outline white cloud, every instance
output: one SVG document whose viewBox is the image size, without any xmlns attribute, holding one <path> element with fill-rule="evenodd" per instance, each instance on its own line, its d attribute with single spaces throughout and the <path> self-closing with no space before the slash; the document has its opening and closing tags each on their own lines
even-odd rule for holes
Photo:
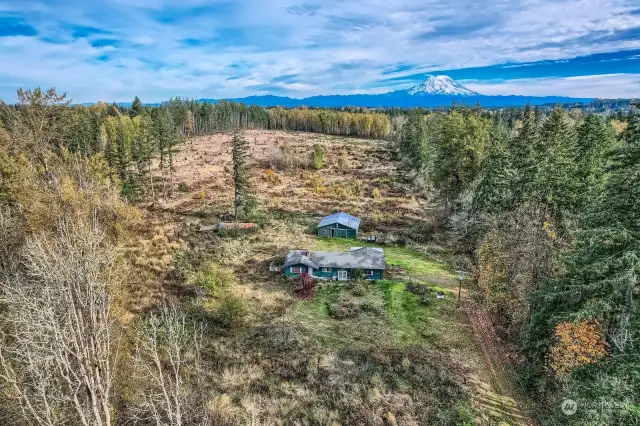
<svg viewBox="0 0 640 426">
<path fill-rule="evenodd" d="M 23 7 L 22 2 L 0 0 L 0 9 L 24 13 L 27 21 L 38 29 L 40 36 L 62 39 L 62 44 L 45 42 L 38 38 L 0 37 L 0 97 L 11 101 L 18 86 L 54 86 L 67 91 L 78 102 L 101 100 L 114 101 L 128 100 L 139 94 L 144 101 L 160 101 L 172 96 L 203 97 L 233 97 L 253 94 L 255 86 L 272 84 L 273 79 L 286 74 L 298 74 L 296 82 L 279 85 L 284 93 L 294 96 L 307 96 L 317 94 L 379 92 L 396 89 L 392 82 L 381 86 L 382 69 L 401 63 L 414 64 L 416 68 L 393 74 L 399 76 L 434 70 L 483 66 L 507 62 L 533 62 L 541 60 L 561 60 L 571 57 L 640 47 L 640 39 L 633 37 L 596 42 L 590 36 L 601 36 L 640 27 L 640 16 L 626 13 L 633 6 L 626 0 L 531 0 L 520 2 L 462 0 L 446 2 L 439 0 L 310 0 L 303 4 L 295 0 L 247 0 L 243 2 L 192 0 L 162 0 L 87 2 L 68 0 L 34 1 Z M 122 42 L 117 48 L 95 48 L 85 39 L 71 40 L 71 28 L 73 24 L 96 27 L 113 33 L 92 38 L 114 38 Z M 590 93 L 609 97 L 606 90 L 594 86 Z M 525 86 L 514 82 L 503 89 L 526 90 Z M 198 39 L 203 43 L 185 44 L 184 39 Z M 109 54 L 109 61 L 99 62 L 96 57 Z"/>
<path fill-rule="evenodd" d="M 562 96 L 592 98 L 598 97 L 603 98 L 640 98 L 640 73 L 636 74 L 615 74 L 557 78 L 542 78 L 509 80 L 502 82 L 465 82 L 465 86 L 473 90 L 486 95 L 507 95 L 516 94 L 530 96 Z"/>
</svg>

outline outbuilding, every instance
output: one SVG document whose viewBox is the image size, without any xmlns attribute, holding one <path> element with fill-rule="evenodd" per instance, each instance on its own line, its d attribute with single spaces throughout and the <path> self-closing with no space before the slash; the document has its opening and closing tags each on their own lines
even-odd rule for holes
<svg viewBox="0 0 640 426">
<path fill-rule="evenodd" d="M 344 212 L 339 212 L 322 218 L 317 228 L 317 234 L 319 237 L 342 238 L 356 238 L 360 223 L 360 219 Z"/>
</svg>

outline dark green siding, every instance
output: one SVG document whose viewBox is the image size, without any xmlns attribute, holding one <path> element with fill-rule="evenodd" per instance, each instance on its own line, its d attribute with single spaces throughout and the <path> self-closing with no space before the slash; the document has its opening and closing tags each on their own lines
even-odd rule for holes
<svg viewBox="0 0 640 426">
<path fill-rule="evenodd" d="M 338 275 L 338 270 L 346 270 L 342 268 L 331 268 L 330 272 L 324 272 L 320 269 L 313 269 L 313 277 L 328 280 L 332 280 L 334 276 L 337 277 Z M 303 265 L 294 265 L 285 267 L 285 275 L 292 277 L 297 277 L 299 274 L 291 271 L 291 268 L 301 266 L 304 272 L 308 272 L 308 268 Z M 383 270 L 373 270 L 373 274 L 363 276 L 367 279 L 379 280 L 383 279 Z M 347 273 L 347 281 L 352 279 L 352 269 L 346 269 Z"/>
<path fill-rule="evenodd" d="M 290 277 L 296 277 L 300 274 L 292 272 L 291 268 L 302 267 L 303 269 L 303 273 L 306 273 L 308 270 L 307 266 L 303 265 L 290 265 L 292 266 L 287 266 L 285 269 L 285 275 L 289 276 Z"/>
<path fill-rule="evenodd" d="M 314 277 L 326 279 L 332 279 L 333 276 L 337 274 L 337 269 L 335 268 L 330 268 L 330 272 L 322 272 L 322 269 L 318 270 L 314 269 L 313 274 Z"/>
<path fill-rule="evenodd" d="M 339 238 L 356 238 L 357 231 L 341 224 L 337 223 L 317 228 L 317 235 L 320 236 Z"/>
<path fill-rule="evenodd" d="M 383 270 L 373 270 L 373 274 L 371 275 L 365 275 L 365 278 L 369 279 L 378 280 L 382 280 L 383 278 Z"/>
</svg>

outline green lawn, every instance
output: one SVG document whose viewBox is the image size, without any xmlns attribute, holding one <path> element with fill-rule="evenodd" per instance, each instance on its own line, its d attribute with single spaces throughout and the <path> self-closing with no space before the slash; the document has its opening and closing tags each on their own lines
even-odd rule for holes
<svg viewBox="0 0 640 426">
<path fill-rule="evenodd" d="M 318 238 L 316 246 L 316 250 L 333 251 L 345 251 L 354 246 L 377 247 L 381 247 L 384 249 L 386 261 L 388 265 L 396 265 L 404 268 L 411 278 L 419 280 L 431 276 L 436 276 L 443 279 L 451 278 L 456 279 L 455 273 L 446 270 L 443 264 L 420 253 L 418 253 L 407 247 L 395 246 L 388 246 L 372 243 L 366 243 L 351 239 L 329 238 Z"/>
<path fill-rule="evenodd" d="M 304 326 L 325 344 L 334 347 L 353 347 L 354 343 L 363 348 L 382 345 L 400 347 L 409 344 L 432 343 L 440 347 L 442 343 L 438 337 L 442 330 L 441 320 L 448 318 L 455 319 L 455 297 L 449 290 L 429 286 L 428 304 L 423 303 L 419 297 L 406 289 L 406 283 L 391 281 L 370 282 L 366 287 L 366 294 L 355 296 L 349 284 L 324 283 L 320 284 L 313 300 L 298 302 L 294 309 L 295 322 Z M 338 319 L 331 315 L 331 307 L 338 307 L 345 303 L 355 305 L 361 308 L 357 315 L 348 318 Z M 445 300 L 435 300 L 435 290 L 445 291 L 446 296 Z"/>
</svg>

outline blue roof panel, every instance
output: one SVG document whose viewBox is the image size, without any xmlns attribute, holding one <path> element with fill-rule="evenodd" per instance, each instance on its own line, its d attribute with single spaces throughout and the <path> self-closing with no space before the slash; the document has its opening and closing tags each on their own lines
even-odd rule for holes
<svg viewBox="0 0 640 426">
<path fill-rule="evenodd" d="M 339 212 L 322 218 L 318 226 L 318 227 L 322 227 L 333 224 L 338 223 L 358 231 L 360 219 L 343 212 Z"/>
</svg>

